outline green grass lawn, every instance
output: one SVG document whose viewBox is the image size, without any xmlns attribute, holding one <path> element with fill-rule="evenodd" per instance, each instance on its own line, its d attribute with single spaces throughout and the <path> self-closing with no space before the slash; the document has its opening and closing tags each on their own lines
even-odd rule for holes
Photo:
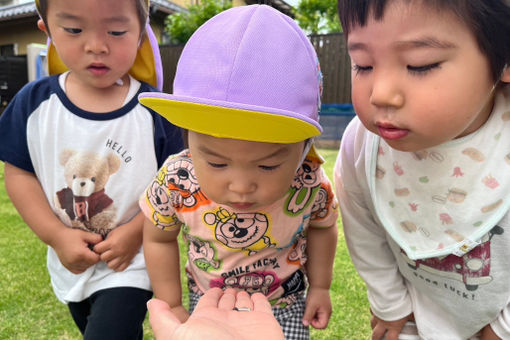
<svg viewBox="0 0 510 340">
<path fill-rule="evenodd" d="M 60 303 L 53 294 L 46 267 L 46 247 L 23 222 L 9 200 L 4 188 L 3 163 L 0 163 L 0 339 L 80 339 L 80 334 L 73 322 L 66 306 Z M 320 331 L 312 330 L 312 339 L 329 340 L 343 339 L 348 340 L 370 339 L 368 304 L 364 285 L 355 271 L 348 255 L 341 229 L 341 221 L 339 220 L 339 236 L 331 294 L 333 306 L 333 314 L 327 329 Z M 325 168 L 331 179 L 337 150 L 321 149 L 320 153 L 326 159 Z M 145 324 L 145 339 L 154 339 L 147 320 Z"/>
</svg>

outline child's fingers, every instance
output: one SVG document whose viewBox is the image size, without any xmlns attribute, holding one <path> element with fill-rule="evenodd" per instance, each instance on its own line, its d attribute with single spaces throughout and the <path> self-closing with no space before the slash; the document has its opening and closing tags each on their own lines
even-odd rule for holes
<svg viewBox="0 0 510 340">
<path fill-rule="evenodd" d="M 316 318 L 312 319 L 311 324 L 315 329 L 323 329 L 327 327 L 329 320 L 329 315 L 326 313 L 319 310 L 316 313 L 315 317 Z"/>
<path fill-rule="evenodd" d="M 372 330 L 372 339 L 375 340 L 380 340 L 384 339 L 385 334 L 387 329 L 380 324 L 382 323 L 378 323 L 376 324 L 375 324 Z"/>
<path fill-rule="evenodd" d="M 95 245 L 101 242 L 103 239 L 101 235 L 94 233 L 83 231 L 79 230 L 81 231 L 83 240 L 89 244 Z"/>
<path fill-rule="evenodd" d="M 131 261 L 126 261 L 122 258 L 118 257 L 113 257 L 113 258 L 106 261 L 108 267 L 116 272 L 121 272 L 123 271 L 129 266 L 130 262 Z"/>
<path fill-rule="evenodd" d="M 303 317 L 302 322 L 304 326 L 310 326 L 312 322 L 315 315 L 316 309 L 311 307 L 310 304 L 307 304 L 305 310 L 304 316 Z"/>
<path fill-rule="evenodd" d="M 106 251 L 110 249 L 110 247 L 106 241 L 100 241 L 100 242 L 93 245 L 92 250 L 95 252 L 99 254 L 103 254 Z"/>
</svg>

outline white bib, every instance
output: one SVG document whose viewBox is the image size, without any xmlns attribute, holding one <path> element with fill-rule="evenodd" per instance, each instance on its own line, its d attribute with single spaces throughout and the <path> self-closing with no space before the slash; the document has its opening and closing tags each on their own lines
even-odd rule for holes
<svg viewBox="0 0 510 340">
<path fill-rule="evenodd" d="M 501 91 L 496 97 L 493 111 L 487 122 L 477 131 L 467 136 L 418 152 L 403 152 L 393 149 L 380 137 L 375 137 L 370 169 L 370 189 L 377 215 L 386 230 L 411 259 L 434 257 L 452 254 L 463 255 L 479 244 L 480 239 L 503 217 L 510 207 L 510 91 Z"/>
</svg>

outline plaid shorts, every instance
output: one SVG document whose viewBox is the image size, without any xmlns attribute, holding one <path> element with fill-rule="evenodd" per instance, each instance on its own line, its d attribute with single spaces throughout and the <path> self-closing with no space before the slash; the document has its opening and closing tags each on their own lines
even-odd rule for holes
<svg viewBox="0 0 510 340">
<path fill-rule="evenodd" d="M 286 340 L 310 340 L 309 327 L 303 326 L 302 319 L 305 311 L 306 299 L 304 293 L 295 293 L 295 302 L 285 307 L 272 307 L 273 314 L 281 326 Z M 198 302 L 201 296 L 193 292 L 189 292 L 189 312 L 192 313 Z"/>
</svg>

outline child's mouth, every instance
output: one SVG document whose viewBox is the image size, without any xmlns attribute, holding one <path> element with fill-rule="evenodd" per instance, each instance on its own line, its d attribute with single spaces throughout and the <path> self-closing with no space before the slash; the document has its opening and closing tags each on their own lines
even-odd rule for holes
<svg viewBox="0 0 510 340">
<path fill-rule="evenodd" d="M 244 210 L 248 209 L 254 205 L 254 203 L 240 202 L 233 202 L 229 204 L 233 207 L 233 208 L 241 210 Z"/>
<path fill-rule="evenodd" d="M 380 137 L 381 137 L 387 140 L 395 140 L 406 137 L 409 133 L 409 130 L 405 129 L 401 129 L 391 125 L 379 125 L 377 126 Z"/>
<path fill-rule="evenodd" d="M 103 75 L 109 71 L 109 68 L 103 65 L 91 65 L 87 68 L 88 70 L 88 71 L 95 75 Z"/>
</svg>

